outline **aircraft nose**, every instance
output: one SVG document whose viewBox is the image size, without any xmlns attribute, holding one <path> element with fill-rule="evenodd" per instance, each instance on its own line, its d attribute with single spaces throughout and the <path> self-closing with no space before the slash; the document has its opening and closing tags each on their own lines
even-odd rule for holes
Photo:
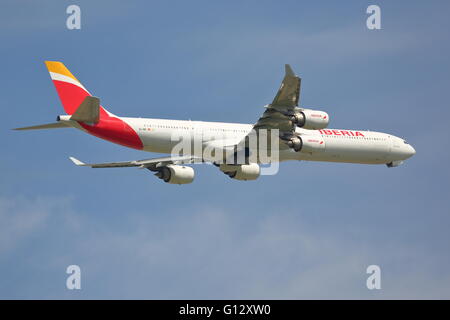
<svg viewBox="0 0 450 320">
<path fill-rule="evenodd" d="M 407 155 L 409 159 L 409 157 L 411 157 L 416 154 L 416 150 L 410 145 L 408 145 Z"/>
</svg>

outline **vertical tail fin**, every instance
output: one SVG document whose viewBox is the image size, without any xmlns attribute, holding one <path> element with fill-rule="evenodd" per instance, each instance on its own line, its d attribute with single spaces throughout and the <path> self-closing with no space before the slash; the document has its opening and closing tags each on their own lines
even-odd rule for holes
<svg viewBox="0 0 450 320">
<path fill-rule="evenodd" d="M 86 97 L 91 95 L 70 71 L 66 68 L 62 62 L 56 61 L 45 61 L 45 63 L 65 111 L 67 114 L 72 115 L 80 105 Z"/>
</svg>

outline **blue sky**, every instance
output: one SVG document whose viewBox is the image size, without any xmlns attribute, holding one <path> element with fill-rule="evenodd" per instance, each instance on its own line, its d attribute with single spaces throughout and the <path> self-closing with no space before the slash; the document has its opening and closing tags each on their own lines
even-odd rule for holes
<svg viewBox="0 0 450 320">
<path fill-rule="evenodd" d="M 2 1 L 0 15 L 2 109 L 0 151 L 0 298 L 60 298 L 64 299 L 95 298 L 207 299 L 218 298 L 254 299 L 349 298 L 450 298 L 450 227 L 448 103 L 450 39 L 449 1 L 242 1 L 38 1 Z M 87 161 L 108 161 L 147 158 L 149 154 L 117 146 L 75 130 L 15 132 L 9 128 L 50 122 L 63 111 L 44 64 L 43 60 L 61 60 L 108 109 L 117 115 L 253 123 L 273 98 L 283 76 L 283 65 L 288 62 L 302 78 L 302 106 L 325 110 L 331 115 L 330 127 L 383 131 L 408 139 L 418 153 L 399 168 L 343 164 L 296 162 L 283 163 L 277 176 L 264 176 L 253 182 L 233 181 L 211 166 L 196 166 L 196 179 L 192 185 L 176 186 L 165 184 L 146 171 L 136 169 L 96 170 L 75 167 L 67 158 L 72 155 Z M 81 6 L 83 29 L 71 31 L 65 28 L 66 7 L 72 3 Z M 82 290 L 68 291 L 65 286 L 67 265 L 78 264 L 82 271 Z M 382 14 L 382 30 L 371 31 L 366 28 L 366 7 L 378 3 Z M 375 263 L 382 269 L 382 290 L 366 289 L 366 268 Z"/>
</svg>

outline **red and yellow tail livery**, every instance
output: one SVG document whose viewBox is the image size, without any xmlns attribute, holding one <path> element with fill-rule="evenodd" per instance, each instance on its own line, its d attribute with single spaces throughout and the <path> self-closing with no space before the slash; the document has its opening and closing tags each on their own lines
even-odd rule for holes
<svg viewBox="0 0 450 320">
<path fill-rule="evenodd" d="M 52 80 L 63 106 L 66 113 L 72 115 L 87 96 L 92 96 L 86 89 L 78 80 L 65 66 L 62 62 L 56 61 L 44 61 L 50 74 Z"/>
<path fill-rule="evenodd" d="M 77 121 L 84 130 L 93 135 L 122 145 L 137 149 L 143 149 L 142 141 L 132 127 L 122 119 L 110 113 L 97 103 L 96 117 L 96 121 L 80 121 L 76 115 L 80 112 L 79 108 L 82 106 L 86 107 L 90 102 L 85 98 L 93 96 L 68 69 L 62 62 L 56 61 L 45 61 L 48 70 L 54 85 L 61 101 L 64 109 L 67 114 L 72 116 L 71 120 Z"/>
</svg>

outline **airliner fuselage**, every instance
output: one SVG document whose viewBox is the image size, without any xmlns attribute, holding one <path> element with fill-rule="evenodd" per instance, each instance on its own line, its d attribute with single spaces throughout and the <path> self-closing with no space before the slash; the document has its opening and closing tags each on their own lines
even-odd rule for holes
<svg viewBox="0 0 450 320">
<path fill-rule="evenodd" d="M 386 133 L 371 131 L 331 129 L 311 130 L 296 128 L 296 133 L 302 136 L 305 141 L 319 146 L 314 151 L 306 152 L 297 152 L 290 148 L 280 148 L 279 161 L 296 160 L 337 162 L 368 164 L 388 164 L 393 163 L 394 166 L 416 154 L 414 148 L 403 139 Z M 226 141 L 230 144 L 234 142 L 237 143 L 250 133 L 253 128 L 252 124 L 194 121 L 162 119 L 144 118 L 119 118 L 127 125 L 129 133 L 136 133 L 137 137 L 133 139 L 122 140 L 122 139 L 111 141 L 129 147 L 155 153 L 171 153 L 178 142 L 173 137 L 179 135 L 191 139 L 192 143 L 204 146 L 211 139 Z M 124 126 L 119 128 L 117 133 L 113 127 L 98 131 L 94 133 L 101 138 L 108 140 L 112 137 L 120 136 Z M 91 133 L 89 128 L 78 127 Z"/>
</svg>

